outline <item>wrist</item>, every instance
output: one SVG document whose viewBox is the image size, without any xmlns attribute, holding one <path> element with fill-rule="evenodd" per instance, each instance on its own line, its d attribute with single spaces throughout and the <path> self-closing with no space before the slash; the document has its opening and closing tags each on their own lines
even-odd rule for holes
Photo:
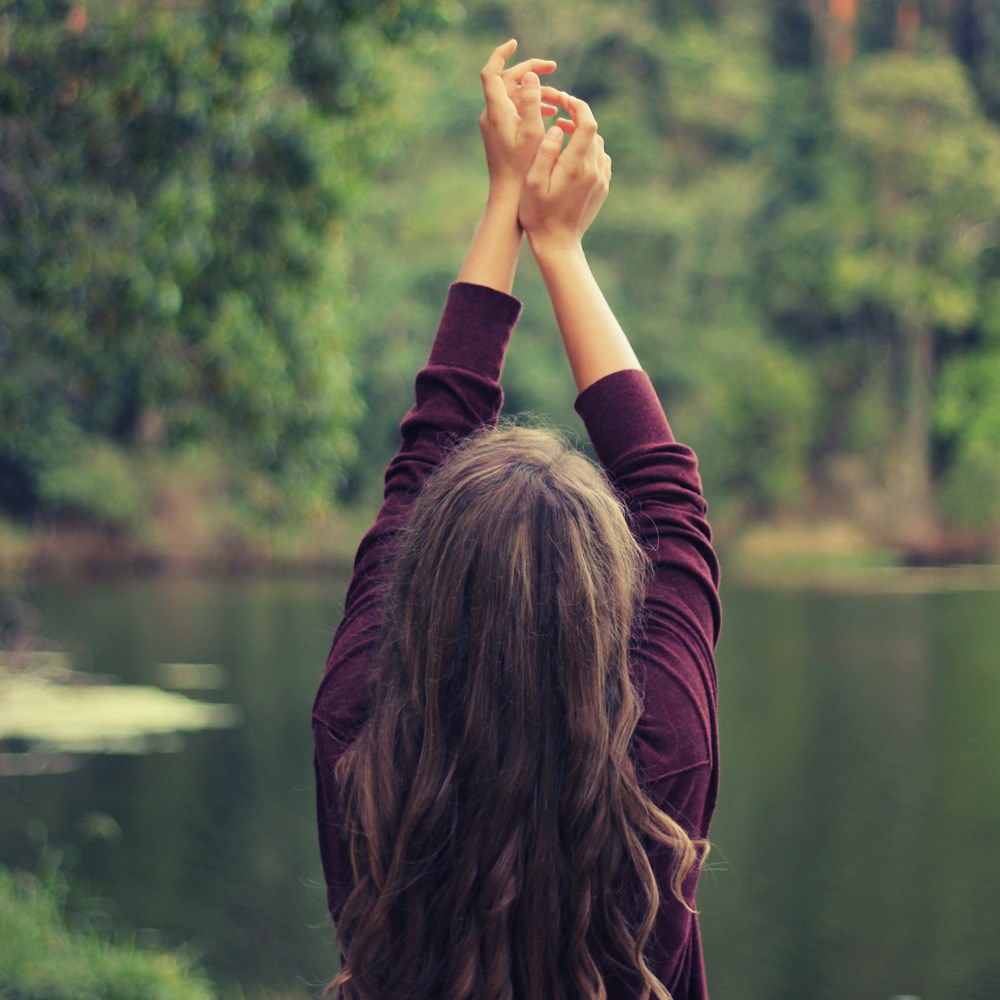
<svg viewBox="0 0 1000 1000">
<path fill-rule="evenodd" d="M 518 202 L 516 196 L 503 189 L 491 185 L 490 195 L 459 273 L 458 280 L 492 288 L 510 294 L 523 234 L 517 213 Z"/>
<path fill-rule="evenodd" d="M 539 265 L 569 258 L 584 258 L 584 253 L 581 238 L 576 234 L 569 232 L 548 231 L 535 229 L 527 229 L 526 234 L 533 253 Z"/>
<path fill-rule="evenodd" d="M 514 220 L 517 221 L 518 212 L 521 194 L 521 183 L 515 180 L 499 180 L 491 181 L 485 210 L 495 213 L 512 215 Z"/>
</svg>

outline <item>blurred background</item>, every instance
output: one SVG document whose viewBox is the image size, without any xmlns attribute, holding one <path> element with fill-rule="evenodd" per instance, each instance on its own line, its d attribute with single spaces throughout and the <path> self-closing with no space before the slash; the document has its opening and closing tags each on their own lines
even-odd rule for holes
<svg viewBox="0 0 1000 1000">
<path fill-rule="evenodd" d="M 5 0 L 0 3 L 0 860 L 12 881 L 4 913 L 33 900 L 37 911 L 18 933 L 0 924 L 0 987 L 62 997 L 35 966 L 40 899 L 74 932 L 149 955 L 185 947 L 204 995 L 314 997 L 336 968 L 314 844 L 308 710 L 342 600 L 352 550 L 374 509 L 412 384 L 485 197 L 478 70 L 493 46 L 514 35 L 521 54 L 557 58 L 553 83 L 592 102 L 615 165 L 612 193 L 587 242 L 591 263 L 661 395 L 678 436 L 697 449 L 727 578 L 725 630 L 719 652 L 724 785 L 701 902 L 711 985 L 718 1000 L 804 1000 L 832 997 L 994 1000 L 1000 996 L 1000 780 L 1000 5 L 994 0 L 464 0 Z M 526 306 L 504 377 L 508 411 L 540 414 L 578 436 L 573 386 L 542 285 L 526 250 L 515 290 Z M 125 681 L 148 702 L 114 702 L 115 681 Z"/>
</svg>

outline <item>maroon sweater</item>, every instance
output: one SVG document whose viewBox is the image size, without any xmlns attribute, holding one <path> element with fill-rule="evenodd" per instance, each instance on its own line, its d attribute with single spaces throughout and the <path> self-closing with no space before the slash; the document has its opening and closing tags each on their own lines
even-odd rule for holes
<svg viewBox="0 0 1000 1000">
<path fill-rule="evenodd" d="M 716 800 L 718 773 L 716 709 L 717 685 L 713 651 L 719 628 L 718 571 L 693 451 L 676 443 L 646 374 L 630 369 L 607 376 L 585 390 L 575 403 L 601 463 L 632 513 L 633 527 L 653 566 L 645 598 L 641 638 L 632 662 L 633 680 L 643 700 L 643 713 L 633 740 L 634 759 L 648 795 L 695 837 L 706 837 Z M 320 843 L 331 913 L 336 923 L 351 888 L 351 870 L 332 769 L 366 723 L 369 673 L 381 621 L 380 595 L 391 569 L 399 530 L 405 525 L 414 498 L 454 441 L 497 421 L 503 399 L 499 379 L 508 342 L 521 308 L 512 297 L 481 286 L 459 283 L 452 286 L 427 366 L 416 377 L 416 403 L 402 423 L 402 447 L 388 467 L 383 507 L 358 549 L 341 623 L 335 635 L 313 711 Z M 651 967 L 676 1000 L 705 1000 L 707 993 L 697 918 L 678 903 L 669 890 L 669 855 L 661 851 L 651 857 L 664 900 L 647 951 Z M 637 991 L 608 977 L 609 1000 L 630 1000 Z M 696 878 L 686 887 L 693 903 Z"/>
</svg>

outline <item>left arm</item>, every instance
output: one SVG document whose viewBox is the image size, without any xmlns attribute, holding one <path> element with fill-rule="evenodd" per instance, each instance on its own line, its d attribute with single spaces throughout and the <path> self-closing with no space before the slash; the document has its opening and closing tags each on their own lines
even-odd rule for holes
<svg viewBox="0 0 1000 1000">
<path fill-rule="evenodd" d="M 366 714 L 366 683 L 381 616 L 382 593 L 392 567 L 398 536 L 408 519 L 411 506 L 423 484 L 457 441 L 497 421 L 502 403 L 499 380 L 507 344 L 521 306 L 510 294 L 522 234 L 518 221 L 519 192 L 544 130 L 541 115 L 557 111 L 544 101 L 539 75 L 553 71 L 554 61 L 530 59 L 504 71 L 504 64 L 517 46 L 513 40 L 495 50 L 481 72 L 487 107 L 480 121 L 490 179 L 488 203 L 447 302 L 428 362 L 416 378 L 416 403 L 401 424 L 402 446 L 386 471 L 384 501 L 373 526 L 359 545 L 341 624 L 335 636 L 314 712 L 315 720 L 346 742 L 352 739 Z"/>
<path fill-rule="evenodd" d="M 494 196 L 492 192 L 458 275 L 458 281 L 490 288 L 507 294 L 511 293 L 523 232 L 518 222 L 518 199 L 501 194 Z"/>
<path fill-rule="evenodd" d="M 556 68 L 551 61 L 533 60 L 505 72 L 502 67 L 517 45 L 509 42 L 494 52 L 482 73 L 488 108 L 480 121 L 490 174 L 490 199 L 444 310 L 427 366 L 416 376 L 416 403 L 402 423 L 402 446 L 387 470 L 384 501 L 375 523 L 359 547 L 341 623 L 335 635 L 313 711 L 319 837 L 330 912 L 336 921 L 352 884 L 350 857 L 346 853 L 334 768 L 363 726 L 368 714 L 368 681 L 378 640 L 384 588 L 390 574 L 400 531 L 405 527 L 414 498 L 444 456 L 447 444 L 497 420 L 502 400 L 499 379 L 506 347 L 521 305 L 509 296 L 522 235 L 518 220 L 519 185 L 534 156 L 532 133 L 541 134 L 542 103 L 538 75 Z"/>
<path fill-rule="evenodd" d="M 486 103 L 479 122 L 485 150 L 490 186 L 487 204 L 458 276 L 458 281 L 485 286 L 509 294 L 512 288 L 523 232 L 517 217 L 522 187 L 544 133 L 542 117 L 557 113 L 557 108 L 542 97 L 552 98 L 556 92 L 550 88 L 542 88 L 538 75 L 552 72 L 557 67 L 553 60 L 531 59 L 504 70 L 504 64 L 514 53 L 517 43 L 512 39 L 495 49 L 480 73 Z"/>
<path fill-rule="evenodd" d="M 416 376 L 414 403 L 401 424 L 401 447 L 386 469 L 384 499 L 375 521 L 358 548 L 341 622 L 335 635 L 314 709 L 314 719 L 333 732 L 345 747 L 354 737 L 367 716 L 367 683 L 378 638 L 385 587 L 391 575 L 399 537 L 408 522 L 411 508 L 425 481 L 441 463 L 455 443 L 485 426 L 495 425 L 503 402 L 499 378 L 506 347 L 520 311 L 520 303 L 506 294 L 481 286 L 456 282 L 450 290 L 428 363 Z"/>
</svg>

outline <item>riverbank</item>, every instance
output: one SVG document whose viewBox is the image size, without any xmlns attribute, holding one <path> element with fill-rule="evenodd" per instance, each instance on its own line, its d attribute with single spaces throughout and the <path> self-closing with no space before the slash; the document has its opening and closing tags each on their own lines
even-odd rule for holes
<svg viewBox="0 0 1000 1000">
<path fill-rule="evenodd" d="M 723 545 L 725 580 L 755 586 L 868 593 L 910 593 L 1000 589 L 1000 553 L 983 544 L 969 545 L 960 537 L 937 548 L 917 552 L 877 542 L 848 520 L 825 519 L 819 520 L 784 520 L 750 526 Z"/>
<path fill-rule="evenodd" d="M 0 513 L 0 583 L 34 579 L 79 579 L 126 575 L 229 575 L 289 569 L 296 572 L 323 571 L 349 564 L 360 533 L 366 528 L 374 512 L 359 504 L 357 510 L 339 507 L 329 498 L 283 492 L 275 482 L 250 471 L 218 449 L 206 447 L 171 456 L 152 449 L 98 449 L 93 456 L 92 468 L 80 467 L 61 481 L 44 503 L 23 504 L 20 514 Z"/>
<path fill-rule="evenodd" d="M 139 529 L 104 525 L 76 517 L 52 517 L 27 526 L 0 517 L 0 585 L 33 580 L 68 580 L 143 575 L 205 576 L 209 577 L 325 573 L 350 567 L 357 544 L 375 515 L 373 504 L 323 511 L 297 521 L 269 523 L 225 508 L 176 510 L 146 519 Z M 803 519 L 799 518 L 737 526 L 718 525 L 715 540 L 729 579 L 749 583 L 869 587 L 876 580 L 916 579 L 969 581 L 955 586 L 995 587 L 1000 576 L 1000 548 L 948 539 L 931 550 L 916 552 L 880 542 L 847 519 Z"/>
<path fill-rule="evenodd" d="M 303 523 L 274 525 L 229 519 L 153 520 L 138 532 L 118 526 L 105 526 L 75 518 L 50 518 L 27 526 L 0 518 L 0 584 L 39 579 L 80 579 L 132 575 L 190 575 L 225 576 L 251 573 L 324 572 L 350 566 L 357 543 L 374 514 L 369 509 L 354 509 L 314 515 Z"/>
</svg>

